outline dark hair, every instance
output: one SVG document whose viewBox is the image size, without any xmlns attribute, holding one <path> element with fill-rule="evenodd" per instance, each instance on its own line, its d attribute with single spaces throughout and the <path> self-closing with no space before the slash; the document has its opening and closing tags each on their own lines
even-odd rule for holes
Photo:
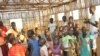
<svg viewBox="0 0 100 56">
<path fill-rule="evenodd" d="M 3 22 L 1 20 L 0 22 L 0 26 L 3 26 Z"/>
<path fill-rule="evenodd" d="M 15 24 L 15 22 L 11 22 L 11 26 L 13 24 Z"/>
<path fill-rule="evenodd" d="M 74 18 L 72 17 L 74 16 L 71 16 L 70 15 L 69 20 Z"/>
<path fill-rule="evenodd" d="M 39 29 L 37 28 L 36 26 L 35 31 Z"/>
<path fill-rule="evenodd" d="M 13 42 L 17 39 L 15 38 L 11 38 L 9 42 L 12 44 L 13 44 Z"/>
<path fill-rule="evenodd" d="M 66 16 L 63 16 L 62 18 L 63 22 L 66 22 Z"/>
<path fill-rule="evenodd" d="M 82 34 L 83 38 L 86 38 L 87 33 L 86 32 L 85 27 L 82 27 Z"/>
<path fill-rule="evenodd" d="M 6 36 L 6 38 L 8 42 L 11 41 L 11 38 L 15 38 L 14 34 L 10 33 Z"/>
<path fill-rule="evenodd" d="M 57 35 L 53 40 L 53 44 L 55 45 L 54 43 L 56 40 L 57 42 L 58 40 L 57 45 L 59 44 L 59 39 Z"/>
<path fill-rule="evenodd" d="M 46 42 L 46 40 L 42 38 L 38 40 L 40 41 L 38 42 L 43 41 L 42 45 L 43 43 L 43 46 Z"/>
<path fill-rule="evenodd" d="M 34 33 L 33 29 L 29 30 L 27 32 L 28 37 L 32 37 L 34 34 Z"/>
<path fill-rule="evenodd" d="M 50 23 L 53 23 L 53 18 L 50 18 Z"/>
</svg>

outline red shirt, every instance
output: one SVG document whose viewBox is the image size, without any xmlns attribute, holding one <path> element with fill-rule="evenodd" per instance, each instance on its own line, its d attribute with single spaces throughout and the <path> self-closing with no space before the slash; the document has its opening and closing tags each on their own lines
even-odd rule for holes
<svg viewBox="0 0 100 56">
<path fill-rule="evenodd" d="M 0 44 L 2 42 L 3 43 L 5 39 L 5 32 L 3 30 L 1 34 L 3 36 L 0 36 Z"/>
<path fill-rule="evenodd" d="M 23 45 L 19 44 L 17 44 L 15 45 L 9 49 L 8 56 L 25 56 L 26 49 Z"/>
<path fill-rule="evenodd" d="M 7 32 L 7 28 L 4 26 L 1 27 L 2 31 Z"/>
</svg>

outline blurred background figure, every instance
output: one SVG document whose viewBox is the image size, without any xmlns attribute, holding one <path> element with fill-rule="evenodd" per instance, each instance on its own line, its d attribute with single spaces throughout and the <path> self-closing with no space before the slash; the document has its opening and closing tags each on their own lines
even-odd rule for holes
<svg viewBox="0 0 100 56">
<path fill-rule="evenodd" d="M 40 50 L 40 56 L 49 56 L 48 53 L 48 49 L 46 45 L 46 40 L 45 39 L 41 39 L 39 40 Z"/>
<path fill-rule="evenodd" d="M 28 30 L 27 34 L 29 39 L 28 40 L 28 51 L 27 49 L 28 53 L 28 56 L 40 56 L 40 49 L 38 40 L 36 39 L 34 35 L 34 31 L 31 29 L 32 30 Z"/>
<path fill-rule="evenodd" d="M 60 42 L 58 37 L 55 37 L 53 41 L 53 45 L 50 46 L 50 49 L 52 53 L 52 56 L 62 56 L 62 53 L 61 42 Z"/>
<path fill-rule="evenodd" d="M 12 37 L 10 42 L 12 45 L 13 46 L 9 49 L 8 56 L 25 56 L 26 50 L 26 48 L 22 45 L 17 43 L 19 42 L 17 40 L 14 36 L 13 39 Z"/>
<path fill-rule="evenodd" d="M 7 35 L 10 33 L 14 34 L 15 37 L 17 37 L 18 33 L 17 31 L 15 22 L 11 22 L 11 29 L 10 29 L 6 32 L 6 36 Z"/>
<path fill-rule="evenodd" d="M 2 29 L 2 31 L 7 32 L 7 30 L 6 26 L 4 26 L 2 21 L 0 21 L 0 29 Z"/>
</svg>

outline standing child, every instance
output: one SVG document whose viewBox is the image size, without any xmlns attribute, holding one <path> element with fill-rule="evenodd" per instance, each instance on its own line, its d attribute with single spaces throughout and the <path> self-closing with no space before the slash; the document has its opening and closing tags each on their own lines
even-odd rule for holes
<svg viewBox="0 0 100 56">
<path fill-rule="evenodd" d="M 29 39 L 28 40 L 28 49 L 29 53 L 28 56 L 39 56 L 40 54 L 40 49 L 38 41 L 33 35 L 34 35 L 34 31 L 32 30 L 28 30 L 27 34 L 28 34 Z"/>
<path fill-rule="evenodd" d="M 46 43 L 45 39 L 40 39 L 39 41 L 40 47 L 41 45 L 40 52 L 40 56 L 48 56 L 48 50 L 46 45 L 44 44 Z"/>
<path fill-rule="evenodd" d="M 61 44 L 58 38 L 56 38 L 58 37 L 54 38 L 53 42 L 53 46 L 52 44 L 50 48 L 52 52 L 52 56 L 62 56 L 61 48 Z"/>
<path fill-rule="evenodd" d="M 81 51 L 80 56 L 90 56 L 90 53 L 89 48 L 90 50 L 89 45 L 89 35 L 86 31 L 86 28 L 84 27 L 83 26 L 82 31 L 79 36 L 81 40 L 81 48 L 80 53 Z"/>
</svg>

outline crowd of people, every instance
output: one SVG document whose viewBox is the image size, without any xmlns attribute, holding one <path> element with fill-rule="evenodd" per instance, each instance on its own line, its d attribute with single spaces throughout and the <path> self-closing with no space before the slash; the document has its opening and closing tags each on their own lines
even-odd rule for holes
<svg viewBox="0 0 100 56">
<path fill-rule="evenodd" d="M 34 29 L 29 29 L 26 33 L 23 29 L 20 34 L 18 31 L 17 31 L 15 22 L 12 22 L 11 25 L 11 29 L 8 29 L 4 26 L 2 21 L 0 21 L 0 56 L 97 56 L 96 48 L 97 50 L 96 40 L 98 36 L 98 26 L 97 26 L 98 24 L 96 20 L 95 19 L 95 6 L 91 6 L 90 8 L 90 12 L 92 15 L 90 21 L 88 20 L 84 21 L 84 26 L 81 27 L 81 29 L 77 26 L 80 26 L 76 23 L 74 21 L 72 16 L 70 16 L 68 21 L 67 23 L 66 16 L 64 16 L 62 17 L 62 21 L 64 22 L 61 27 L 56 27 L 56 25 L 53 21 L 53 18 L 50 18 L 50 24 L 48 25 L 48 29 L 45 29 L 43 33 L 40 35 L 36 32 L 38 29 L 37 27 L 34 31 Z M 90 27 L 88 30 L 87 25 L 90 25 Z"/>
</svg>

